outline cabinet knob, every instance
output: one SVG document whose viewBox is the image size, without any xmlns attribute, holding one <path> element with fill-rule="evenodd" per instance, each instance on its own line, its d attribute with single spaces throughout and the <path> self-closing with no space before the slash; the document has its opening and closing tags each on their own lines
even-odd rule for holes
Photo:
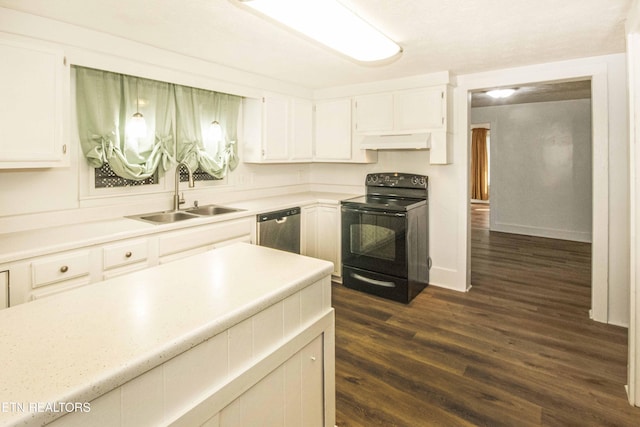
<svg viewBox="0 0 640 427">
<path fill-rule="evenodd" d="M 311 361 L 316 361 L 316 357 L 315 356 L 311 356 L 310 360 L 311 358 Z"/>
<path fill-rule="evenodd" d="M 62 273 L 66 273 L 68 271 L 69 267 L 65 265 L 64 265 L 60 268 L 60 272 Z"/>
<path fill-rule="evenodd" d="M 128 258 L 130 258 L 132 256 L 132 252 L 129 251 L 125 253 L 125 257 Z"/>
</svg>

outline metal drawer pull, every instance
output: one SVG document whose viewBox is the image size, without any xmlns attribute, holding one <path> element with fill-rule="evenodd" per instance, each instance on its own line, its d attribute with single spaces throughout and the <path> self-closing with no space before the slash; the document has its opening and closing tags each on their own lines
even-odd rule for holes
<svg viewBox="0 0 640 427">
<path fill-rule="evenodd" d="M 65 265 L 64 265 L 60 268 L 60 272 L 62 273 L 66 273 L 69 269 L 69 267 Z"/>
<path fill-rule="evenodd" d="M 125 257 L 128 258 L 130 258 L 132 256 L 132 252 L 130 251 L 129 251 L 125 253 Z"/>
<path fill-rule="evenodd" d="M 382 281 L 369 278 L 363 276 L 359 274 L 353 273 L 351 273 L 351 277 L 357 280 L 358 280 L 377 286 L 392 288 L 396 288 L 396 284 L 392 282 L 386 281 Z"/>
</svg>

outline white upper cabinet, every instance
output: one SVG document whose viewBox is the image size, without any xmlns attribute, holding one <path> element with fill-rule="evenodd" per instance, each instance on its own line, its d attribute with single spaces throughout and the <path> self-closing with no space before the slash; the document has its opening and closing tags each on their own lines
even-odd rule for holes
<svg viewBox="0 0 640 427">
<path fill-rule="evenodd" d="M 375 133 L 393 131 L 394 125 L 393 94 L 389 93 L 379 94 L 360 96 L 356 98 L 355 103 L 356 118 L 355 129 L 358 133 Z"/>
<path fill-rule="evenodd" d="M 351 140 L 351 99 L 343 99 L 324 101 L 316 103 L 315 110 L 315 158 L 321 160 L 350 160 L 352 151 Z"/>
<path fill-rule="evenodd" d="M 360 139 L 353 136 L 352 117 L 352 101 L 350 97 L 317 101 L 315 105 L 314 140 L 314 162 L 323 162 L 364 163 L 377 162 L 377 152 L 365 150 L 360 147 Z"/>
<path fill-rule="evenodd" d="M 359 147 L 372 150 L 387 149 L 430 149 L 430 164 L 449 164 L 452 158 L 452 88 L 446 84 L 437 86 L 357 96 L 354 100 L 354 114 L 355 118 L 354 132 L 361 140 Z"/>
<path fill-rule="evenodd" d="M 299 99 L 293 99 L 291 103 L 292 108 L 291 121 L 291 136 L 292 146 L 291 159 L 298 161 L 311 161 L 313 157 L 313 106 L 311 100 Z"/>
<path fill-rule="evenodd" d="M 445 107 L 445 89 L 437 87 L 415 90 L 411 90 L 394 93 L 394 109 L 393 113 L 395 128 L 402 131 L 423 131 L 427 129 L 438 129 L 444 127 L 446 114 Z"/>
<path fill-rule="evenodd" d="M 434 87 L 370 95 L 359 96 L 355 98 L 356 108 L 356 118 L 355 129 L 358 134 L 371 135 L 382 135 L 405 134 L 425 132 L 435 129 L 441 129 L 445 126 L 446 104 L 445 99 L 446 87 Z"/>
<path fill-rule="evenodd" d="M 289 131 L 288 114 L 289 100 L 285 98 L 275 97 L 271 97 L 263 99 L 263 124 L 264 128 L 263 139 L 263 147 L 262 158 L 267 161 L 288 160 L 288 155 Z"/>
<path fill-rule="evenodd" d="M 275 95 L 271 95 L 260 99 L 245 98 L 243 102 L 243 131 L 244 161 L 250 163 L 273 163 L 306 162 L 312 160 L 312 103 L 308 100 Z"/>
<path fill-rule="evenodd" d="M 0 68 L 0 154 L 0 168 L 44 168 L 69 166 L 69 150 L 65 140 L 68 120 L 70 73 L 62 50 L 50 44 L 26 38 L 0 33 L 0 57 L 2 61 Z"/>
</svg>

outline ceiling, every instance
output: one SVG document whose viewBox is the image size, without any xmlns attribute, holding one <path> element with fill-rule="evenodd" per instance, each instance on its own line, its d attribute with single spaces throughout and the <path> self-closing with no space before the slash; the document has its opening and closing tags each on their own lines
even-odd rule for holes
<svg viewBox="0 0 640 427">
<path fill-rule="evenodd" d="M 633 0 L 341 0 L 346 5 L 400 44 L 405 49 L 401 57 L 389 64 L 372 66 L 357 64 L 285 29 L 248 12 L 229 0 L 0 0 L 0 6 L 18 10 L 97 30 L 172 51 L 314 89 L 396 78 L 448 70 L 457 75 L 582 57 L 625 52 L 624 20 Z"/>
<path fill-rule="evenodd" d="M 516 91 L 512 95 L 507 98 L 494 99 L 487 94 L 487 90 L 476 91 L 472 93 L 471 102 L 471 107 L 480 107 L 500 105 L 507 105 L 539 102 L 587 99 L 591 98 L 591 80 L 582 80 L 580 81 L 556 82 L 550 82 L 521 85 L 514 87 L 510 86 Z"/>
</svg>

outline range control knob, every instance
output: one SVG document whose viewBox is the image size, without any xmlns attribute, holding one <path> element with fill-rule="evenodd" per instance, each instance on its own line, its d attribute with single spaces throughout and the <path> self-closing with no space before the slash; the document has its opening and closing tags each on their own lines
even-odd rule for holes
<svg viewBox="0 0 640 427">
<path fill-rule="evenodd" d="M 423 176 L 419 178 L 419 184 L 424 186 L 426 181 L 425 177 Z"/>
<path fill-rule="evenodd" d="M 418 178 L 417 176 L 413 176 L 411 179 L 411 181 L 413 185 L 417 185 L 418 183 Z"/>
</svg>

